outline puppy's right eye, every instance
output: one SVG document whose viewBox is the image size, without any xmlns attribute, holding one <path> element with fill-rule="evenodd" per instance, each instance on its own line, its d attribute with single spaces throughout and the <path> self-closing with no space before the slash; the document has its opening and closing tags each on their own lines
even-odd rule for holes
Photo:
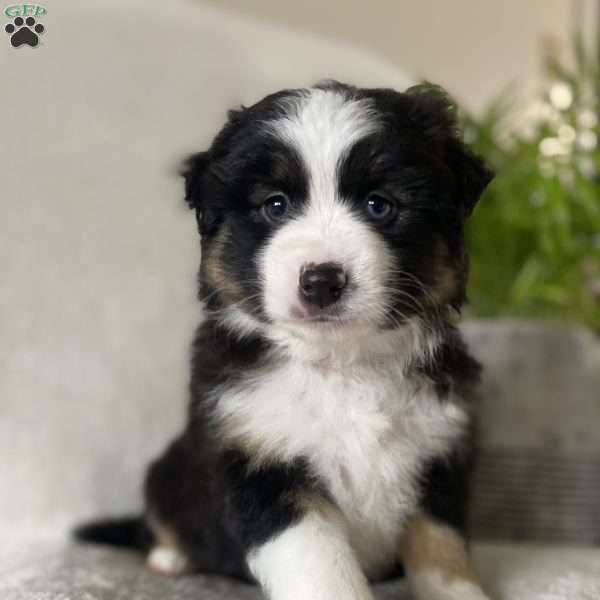
<svg viewBox="0 0 600 600">
<path fill-rule="evenodd" d="M 273 192 L 267 196 L 262 206 L 262 213 L 264 218 L 270 223 L 276 223 L 282 221 L 286 216 L 289 210 L 290 204 L 288 196 L 281 192 Z"/>
</svg>

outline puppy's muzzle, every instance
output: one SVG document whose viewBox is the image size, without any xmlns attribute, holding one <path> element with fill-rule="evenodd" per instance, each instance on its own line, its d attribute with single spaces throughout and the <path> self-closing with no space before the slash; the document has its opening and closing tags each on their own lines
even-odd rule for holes
<svg viewBox="0 0 600 600">
<path fill-rule="evenodd" d="M 305 304 L 316 306 L 322 309 L 331 305 L 338 301 L 347 285 L 348 280 L 347 275 L 341 266 L 336 263 L 329 262 L 327 263 L 305 265 L 301 270 L 299 280 L 299 293 L 300 297 Z"/>
</svg>

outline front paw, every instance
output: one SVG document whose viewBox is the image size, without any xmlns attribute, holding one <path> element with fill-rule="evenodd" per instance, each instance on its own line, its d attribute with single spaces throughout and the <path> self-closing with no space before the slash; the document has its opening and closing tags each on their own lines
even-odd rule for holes
<svg viewBox="0 0 600 600">
<path fill-rule="evenodd" d="M 490 600 L 489 596 L 484 592 L 478 584 L 473 581 L 442 574 L 436 571 L 420 573 L 412 579 L 412 585 L 413 591 L 417 600 Z"/>
</svg>

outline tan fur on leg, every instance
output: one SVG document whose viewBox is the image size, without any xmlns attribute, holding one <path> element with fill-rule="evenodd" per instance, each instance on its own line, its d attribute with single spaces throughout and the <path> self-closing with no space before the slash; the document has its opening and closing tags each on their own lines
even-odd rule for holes
<svg viewBox="0 0 600 600">
<path fill-rule="evenodd" d="M 147 518 L 148 525 L 154 535 L 155 541 L 146 561 L 147 566 L 153 571 L 160 574 L 174 576 L 182 574 L 188 570 L 188 561 L 186 556 L 180 549 L 175 532 L 170 528 L 150 514 Z"/>
<path fill-rule="evenodd" d="M 462 600 L 488 600 L 486 596 L 479 586 L 470 565 L 465 541 L 460 534 L 450 527 L 438 523 L 425 514 L 413 516 L 407 524 L 400 550 L 402 560 L 416 596 L 418 600 L 452 600 L 460 598 Z"/>
</svg>

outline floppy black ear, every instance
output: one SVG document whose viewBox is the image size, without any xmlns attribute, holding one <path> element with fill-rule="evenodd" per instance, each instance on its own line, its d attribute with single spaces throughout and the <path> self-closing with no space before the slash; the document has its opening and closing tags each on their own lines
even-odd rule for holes
<svg viewBox="0 0 600 600">
<path fill-rule="evenodd" d="M 238 110 L 228 110 L 228 121 L 212 142 L 209 150 L 191 155 L 183 164 L 180 171 L 185 183 L 185 199 L 189 207 L 196 210 L 196 215 L 200 233 L 204 234 L 213 231 L 219 223 L 221 218 L 219 211 L 214 202 L 208 202 L 207 191 L 212 190 L 215 181 L 223 181 L 224 176 L 222 170 L 217 166 L 219 161 L 227 154 L 227 148 L 234 133 L 241 122 L 247 110 L 243 106 Z"/>
<path fill-rule="evenodd" d="M 207 176 L 211 160 L 209 151 L 194 154 L 185 161 L 180 172 L 184 178 L 185 186 L 185 199 L 189 207 L 196 210 L 196 218 L 199 232 L 204 235 L 213 232 L 219 223 L 220 217 L 218 212 L 214 206 L 207 202 L 205 197 L 208 186 L 207 183 Z"/>
<path fill-rule="evenodd" d="M 464 216 L 470 215 L 477 201 L 484 190 L 494 177 L 494 173 L 485 163 L 482 158 L 478 156 L 464 143 L 458 120 L 458 111 L 456 105 L 452 99 L 442 87 L 428 83 L 423 83 L 407 89 L 405 93 L 411 100 L 411 106 L 409 117 L 432 142 L 444 152 L 445 160 L 455 175 L 458 186 L 458 193 L 463 206 Z"/>
<path fill-rule="evenodd" d="M 467 217 L 471 214 L 476 203 L 487 186 L 494 178 L 494 173 L 485 163 L 483 159 L 475 154 L 465 143 L 460 140 L 455 140 L 456 148 L 452 151 L 455 155 L 451 160 L 457 179 L 459 187 L 459 195 L 463 204 L 464 216 Z"/>
<path fill-rule="evenodd" d="M 457 108 L 455 103 L 446 91 L 440 86 L 426 82 L 408 88 L 404 93 L 411 101 L 408 116 L 411 121 L 418 125 L 422 132 L 429 137 L 442 139 L 449 136 L 455 136 L 458 131 Z"/>
<path fill-rule="evenodd" d="M 202 206 L 202 187 L 203 179 L 207 169 L 209 160 L 208 157 L 208 152 L 200 152 L 190 156 L 183 164 L 180 171 L 181 176 L 184 178 L 185 188 L 185 193 L 184 198 L 188 205 L 192 209 L 201 210 Z"/>
</svg>

